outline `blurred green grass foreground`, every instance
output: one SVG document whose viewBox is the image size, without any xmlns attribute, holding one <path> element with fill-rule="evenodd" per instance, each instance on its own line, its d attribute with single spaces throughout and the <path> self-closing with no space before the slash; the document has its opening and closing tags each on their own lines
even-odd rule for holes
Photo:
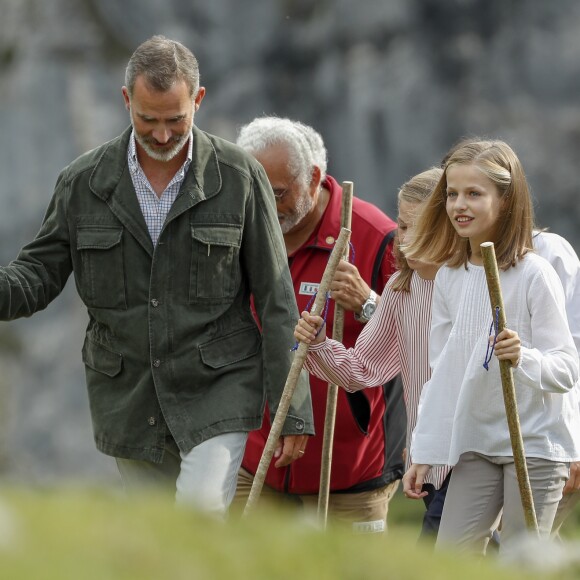
<svg viewBox="0 0 580 580">
<path fill-rule="evenodd" d="M 515 580 L 532 577 L 553 578 L 575 578 L 574 574 L 554 576 L 531 576 L 531 572 L 499 566 L 491 557 L 481 560 L 463 559 L 451 554 L 433 554 L 429 548 L 417 545 L 418 522 L 409 527 L 395 508 L 388 535 L 354 535 L 347 530 L 329 529 L 324 532 L 289 513 L 267 511 L 259 507 L 247 517 L 232 516 L 227 523 L 211 520 L 192 512 L 174 507 L 173 502 L 165 497 L 149 496 L 129 500 L 103 491 L 68 489 L 56 491 L 28 491 L 4 490 L 0 497 L 0 578 L 10 580 L 33 580 L 202 579 L 293 579 L 388 579 L 397 580 L 424 579 Z"/>
</svg>

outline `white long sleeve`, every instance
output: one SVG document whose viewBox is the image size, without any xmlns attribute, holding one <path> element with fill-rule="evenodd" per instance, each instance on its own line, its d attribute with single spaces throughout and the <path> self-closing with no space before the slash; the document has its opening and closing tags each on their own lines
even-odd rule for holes
<svg viewBox="0 0 580 580">
<path fill-rule="evenodd" d="M 549 262 L 555 270 L 562 283 L 565 296 L 566 310 L 569 326 L 578 352 L 580 353 L 580 259 L 568 241 L 557 234 L 549 232 L 536 232 L 533 239 L 534 248 L 538 254 Z"/>
<path fill-rule="evenodd" d="M 431 355 L 434 364 L 432 378 L 423 390 L 418 420 L 411 445 L 414 463 L 455 465 L 462 452 L 473 451 L 494 456 L 512 456 L 497 357 L 492 356 L 488 371 L 483 367 L 492 315 L 483 267 L 470 265 L 468 269 L 442 267 L 436 278 L 433 305 L 433 329 Z M 578 377 L 578 355 L 567 323 L 562 286 L 554 270 L 544 259 L 534 254 L 529 254 L 515 267 L 499 274 L 506 311 L 507 326 L 518 333 L 522 343 L 521 362 L 514 371 L 517 401 L 526 455 L 558 461 L 574 461 L 580 458 L 580 422 L 576 384 Z"/>
</svg>

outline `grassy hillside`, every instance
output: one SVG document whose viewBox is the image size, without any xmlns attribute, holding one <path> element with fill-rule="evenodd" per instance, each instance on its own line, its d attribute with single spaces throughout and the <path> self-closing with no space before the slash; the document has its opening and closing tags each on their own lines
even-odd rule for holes
<svg viewBox="0 0 580 580">
<path fill-rule="evenodd" d="M 390 533 L 385 536 L 355 536 L 344 530 L 321 532 L 289 515 L 259 510 L 250 517 L 243 519 L 234 518 L 226 524 L 206 519 L 192 513 L 174 508 L 172 502 L 166 498 L 150 497 L 129 501 L 100 492 L 70 490 L 55 492 L 4 492 L 0 499 L 0 579 L 34 580 L 201 579 L 278 579 L 282 580 L 381 579 L 406 580 L 425 578 L 431 580 L 470 579 L 516 580 L 530 577 L 530 573 L 498 567 L 492 560 L 477 561 L 444 554 L 433 555 L 429 549 L 416 547 L 415 514 L 407 519 L 406 505 L 397 500 L 393 508 Z"/>
</svg>

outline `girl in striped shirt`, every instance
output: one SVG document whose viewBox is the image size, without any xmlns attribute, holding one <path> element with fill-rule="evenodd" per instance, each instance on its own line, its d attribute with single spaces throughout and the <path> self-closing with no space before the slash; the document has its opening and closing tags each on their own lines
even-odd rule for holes
<svg viewBox="0 0 580 580">
<path fill-rule="evenodd" d="M 366 325 L 353 348 L 347 349 L 340 343 L 326 338 L 324 329 L 315 337 L 315 333 L 323 323 L 323 319 L 305 312 L 295 331 L 296 338 L 310 344 L 306 368 L 314 375 L 352 391 L 383 384 L 401 372 L 407 413 L 407 449 L 409 448 L 411 434 L 415 425 L 420 394 L 423 386 L 430 376 L 428 357 L 428 343 L 433 286 L 437 267 L 417 260 L 406 260 L 399 250 L 397 257 L 400 269 L 391 277 L 384 290 L 376 312 Z M 442 174 L 442 169 L 432 168 L 414 177 L 402 186 L 398 195 L 398 242 L 402 245 L 412 231 L 418 209 L 437 184 Z M 433 469 L 425 479 L 422 495 L 427 508 L 424 518 L 422 536 L 436 535 L 440 519 L 447 482 L 448 467 L 440 466 Z M 408 452 L 405 466 L 411 465 Z"/>
</svg>

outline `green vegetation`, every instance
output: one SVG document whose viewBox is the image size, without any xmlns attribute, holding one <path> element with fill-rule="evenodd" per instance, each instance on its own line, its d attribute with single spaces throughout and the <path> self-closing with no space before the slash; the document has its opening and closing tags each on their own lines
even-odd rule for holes
<svg viewBox="0 0 580 580">
<path fill-rule="evenodd" d="M 384 579 L 403 580 L 426 578 L 430 580 L 469 579 L 517 580 L 530 577 L 530 573 L 498 567 L 492 559 L 482 560 L 462 559 L 450 554 L 434 554 L 426 548 L 415 545 L 419 520 L 410 503 L 397 496 L 392 509 L 390 533 L 386 535 L 356 536 L 345 530 L 334 530 L 323 533 L 287 514 L 269 512 L 259 509 L 248 518 L 233 518 L 226 525 L 177 508 L 168 498 L 148 496 L 130 501 L 103 492 L 69 490 L 4 492 L 0 500 L 0 578 L 23 580 L 53 580 L 182 579 L 234 580 L 242 578 L 284 580 Z"/>
</svg>

